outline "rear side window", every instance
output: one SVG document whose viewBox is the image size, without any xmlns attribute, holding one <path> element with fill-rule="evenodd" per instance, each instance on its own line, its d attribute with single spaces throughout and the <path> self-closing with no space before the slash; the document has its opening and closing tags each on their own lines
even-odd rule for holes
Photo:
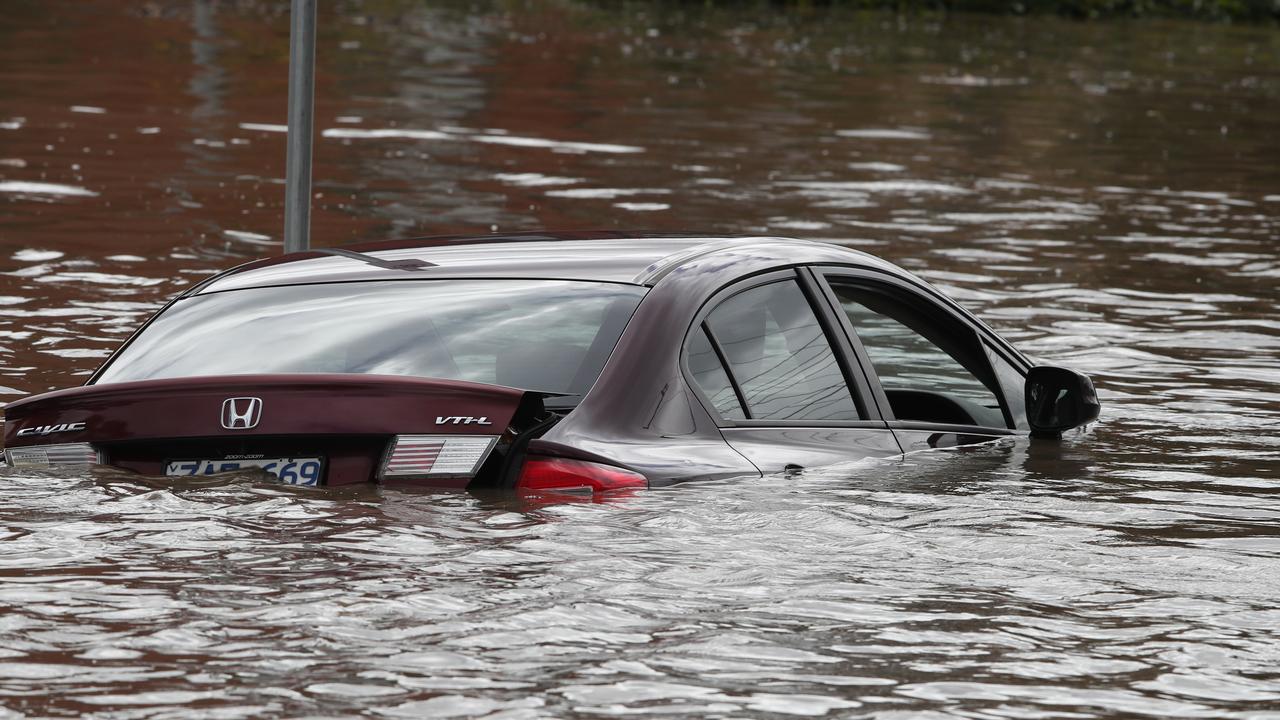
<svg viewBox="0 0 1280 720">
<path fill-rule="evenodd" d="M 750 419 L 828 421 L 859 420 L 859 413 L 834 352 L 805 295 L 795 281 L 783 281 L 759 286 L 730 297 L 713 310 L 705 322 L 712 339 L 717 342 L 728 364 L 728 371 L 736 381 Z M 724 415 L 726 410 L 714 399 L 723 396 L 723 388 L 710 382 L 707 372 L 700 376 L 695 372 L 696 382 Z"/>
<path fill-rule="evenodd" d="M 160 378 L 258 373 L 340 373 L 397 375 L 475 381 L 550 392 L 580 394 L 590 389 L 646 289 L 634 285 L 536 280 L 406 280 L 253 288 L 201 295 L 181 300 L 157 318 L 113 360 L 97 380 L 98 384 Z"/>
<path fill-rule="evenodd" d="M 724 417 L 734 419 L 745 419 L 745 415 L 726 371 L 707 335 L 705 329 L 700 329 L 691 336 L 686 349 L 688 365 L 694 380 L 706 395 L 718 412 Z"/>
</svg>

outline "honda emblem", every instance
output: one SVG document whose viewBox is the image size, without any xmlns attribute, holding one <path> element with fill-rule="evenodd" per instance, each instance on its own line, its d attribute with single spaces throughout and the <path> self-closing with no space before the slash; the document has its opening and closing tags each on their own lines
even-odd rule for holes
<svg viewBox="0 0 1280 720">
<path fill-rule="evenodd" d="M 240 429 L 251 429 L 257 426 L 261 418 L 262 406 L 262 399 L 255 397 L 237 397 L 224 400 L 221 413 L 221 424 L 223 428 L 231 430 Z"/>
</svg>

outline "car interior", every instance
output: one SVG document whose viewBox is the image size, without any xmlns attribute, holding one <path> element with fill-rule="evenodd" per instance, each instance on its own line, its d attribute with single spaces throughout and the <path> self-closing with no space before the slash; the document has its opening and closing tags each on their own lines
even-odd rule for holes
<svg viewBox="0 0 1280 720">
<path fill-rule="evenodd" d="M 1002 406 L 1000 385 L 973 330 L 939 317 L 937 310 L 924 307 L 902 294 L 870 285 L 835 282 L 832 286 L 878 376 L 896 420 L 1005 428 L 1009 426 Z"/>
<path fill-rule="evenodd" d="M 783 281 L 755 287 L 733 296 L 714 309 L 708 319 L 712 333 L 720 344 L 746 400 L 752 418 L 787 420 L 858 420 L 860 415 L 834 353 L 806 298 L 795 281 Z"/>
</svg>

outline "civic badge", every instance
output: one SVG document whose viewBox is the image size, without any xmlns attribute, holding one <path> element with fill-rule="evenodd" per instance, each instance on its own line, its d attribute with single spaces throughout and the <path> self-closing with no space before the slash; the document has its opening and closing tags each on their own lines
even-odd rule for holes
<svg viewBox="0 0 1280 720">
<path fill-rule="evenodd" d="M 221 424 L 223 428 L 231 430 L 242 429 L 251 429 L 257 426 L 260 420 L 262 411 L 262 399 L 255 397 L 237 397 L 224 400 L 221 413 Z"/>
</svg>

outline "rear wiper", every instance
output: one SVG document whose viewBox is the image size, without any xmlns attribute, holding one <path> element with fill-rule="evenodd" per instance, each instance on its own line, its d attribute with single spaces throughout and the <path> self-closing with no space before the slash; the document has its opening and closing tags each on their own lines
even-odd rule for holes
<svg viewBox="0 0 1280 720">
<path fill-rule="evenodd" d="M 308 251 L 315 253 L 338 256 L 356 260 L 384 269 L 413 271 L 426 269 L 432 267 L 438 267 L 438 265 L 424 260 L 410 258 L 394 261 L 390 261 L 366 254 L 341 248 L 312 248 Z"/>
</svg>

